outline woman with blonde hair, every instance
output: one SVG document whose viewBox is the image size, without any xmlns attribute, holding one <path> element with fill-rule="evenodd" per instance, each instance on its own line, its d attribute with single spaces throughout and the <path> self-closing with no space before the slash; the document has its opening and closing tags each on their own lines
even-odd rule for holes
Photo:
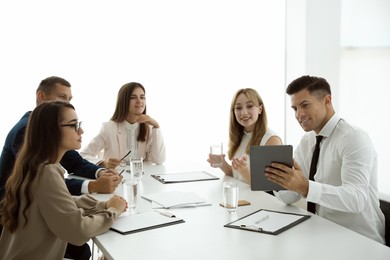
<svg viewBox="0 0 390 260">
<path fill-rule="evenodd" d="M 244 88 L 237 91 L 232 99 L 230 113 L 228 159 L 231 160 L 231 166 L 223 157 L 223 162 L 220 168 L 225 174 L 244 181 L 249 184 L 250 182 L 250 161 L 249 152 L 251 146 L 266 145 L 281 145 L 282 143 L 281 138 L 272 130 L 268 128 L 266 111 L 262 99 L 256 90 L 251 88 Z M 214 160 L 209 156 L 208 162 L 212 165 Z"/>
</svg>

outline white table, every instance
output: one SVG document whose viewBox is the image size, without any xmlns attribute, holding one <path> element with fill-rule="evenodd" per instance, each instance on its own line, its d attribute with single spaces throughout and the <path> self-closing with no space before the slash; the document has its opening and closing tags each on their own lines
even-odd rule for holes
<svg viewBox="0 0 390 260">
<path fill-rule="evenodd" d="M 92 239 L 107 259 L 148 259 L 168 260 L 235 259 L 271 259 L 275 260 L 314 259 L 325 260 L 344 259 L 376 259 L 390 260 L 390 248 L 334 223 L 315 215 L 303 222 L 275 236 L 266 234 L 223 227 L 225 224 L 262 208 L 274 210 L 306 214 L 312 214 L 298 207 L 285 205 L 276 198 L 263 192 L 252 192 L 247 184 L 239 182 L 240 190 L 240 199 L 247 199 L 252 205 L 239 207 L 236 215 L 229 215 L 219 204 L 222 199 L 222 181 L 232 178 L 223 175 L 221 171 L 208 168 L 199 169 L 193 166 L 182 168 L 152 165 L 144 165 L 145 172 L 139 190 L 141 194 L 146 194 L 164 191 L 192 191 L 211 202 L 213 206 L 207 206 L 195 208 L 185 208 L 169 210 L 178 217 L 184 219 L 185 223 L 164 227 L 126 235 L 122 235 L 111 230 Z M 150 176 L 152 174 L 171 173 L 192 171 L 195 170 L 204 170 L 218 176 L 221 180 L 204 181 L 175 184 L 162 184 Z M 151 211 L 151 203 L 139 197 L 137 211 Z M 111 195 L 96 194 L 95 197 L 102 200 L 108 199 Z M 121 194 L 121 187 L 114 193 Z"/>
</svg>

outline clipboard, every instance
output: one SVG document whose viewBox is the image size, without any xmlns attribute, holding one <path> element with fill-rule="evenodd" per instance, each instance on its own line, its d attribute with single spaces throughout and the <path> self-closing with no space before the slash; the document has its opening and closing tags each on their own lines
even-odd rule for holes
<svg viewBox="0 0 390 260">
<path fill-rule="evenodd" d="M 203 171 L 194 171 L 192 172 L 188 172 L 161 174 L 152 174 L 151 176 L 157 180 L 164 184 L 178 183 L 187 182 L 203 181 L 214 180 L 218 180 L 219 178 L 207 172 Z"/>
<path fill-rule="evenodd" d="M 275 235 L 279 234 L 288 229 L 310 218 L 310 215 L 299 214 L 269 210 L 263 209 L 254 212 L 227 224 L 223 226 L 226 227 L 238 229 L 249 231 Z"/>
<path fill-rule="evenodd" d="M 162 213 L 154 211 L 150 211 L 148 212 L 138 213 L 133 215 L 125 216 L 117 218 L 113 224 L 110 229 L 124 235 L 148 230 L 167 226 L 186 222 L 183 219 L 177 218 L 173 215 L 168 216 L 167 214 Z"/>
</svg>

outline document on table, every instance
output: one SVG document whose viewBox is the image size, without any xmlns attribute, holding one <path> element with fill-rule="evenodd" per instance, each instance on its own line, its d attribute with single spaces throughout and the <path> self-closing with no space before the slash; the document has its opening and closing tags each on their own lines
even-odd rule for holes
<svg viewBox="0 0 390 260">
<path fill-rule="evenodd" d="M 113 225 L 112 225 L 111 229 L 122 234 L 129 234 L 162 227 L 175 224 L 184 223 L 184 219 L 177 218 L 173 215 L 166 214 L 154 211 L 149 211 L 121 217 L 117 218 Z"/>
<path fill-rule="evenodd" d="M 214 180 L 218 180 L 219 178 L 207 172 L 203 171 L 194 171 L 192 172 L 171 173 L 165 174 L 152 174 L 151 176 L 162 183 L 166 184 L 173 183 L 191 182 L 200 181 Z"/>
<path fill-rule="evenodd" d="M 230 223 L 226 224 L 225 227 L 227 227 L 246 230 L 276 235 L 304 221 L 310 217 L 310 215 L 306 215 L 284 212 L 275 211 L 269 210 L 261 209 Z"/>
<path fill-rule="evenodd" d="M 166 207 L 153 201 L 152 200 L 151 208 L 154 209 L 166 209 L 183 208 L 190 208 L 197 207 L 208 206 L 212 205 L 212 204 L 208 202 L 200 203 L 195 203 L 180 205 L 176 206 Z"/>
<path fill-rule="evenodd" d="M 205 199 L 196 194 L 192 192 L 172 191 L 167 192 L 162 192 L 142 195 L 143 198 L 152 202 L 159 204 L 154 207 L 160 205 L 164 208 L 171 208 L 190 207 L 203 206 L 207 203 Z"/>
</svg>

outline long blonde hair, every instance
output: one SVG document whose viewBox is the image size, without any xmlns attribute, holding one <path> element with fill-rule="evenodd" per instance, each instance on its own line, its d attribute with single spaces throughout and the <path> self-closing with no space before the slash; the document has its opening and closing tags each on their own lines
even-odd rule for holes
<svg viewBox="0 0 390 260">
<path fill-rule="evenodd" d="M 238 90 L 235 94 L 232 100 L 231 104 L 230 113 L 229 136 L 229 141 L 228 158 L 231 160 L 235 154 L 240 144 L 244 134 L 244 127 L 238 123 L 234 111 L 237 98 L 240 94 L 244 94 L 251 101 L 257 106 L 262 106 L 262 112 L 259 116 L 254 129 L 252 137 L 246 149 L 246 153 L 249 154 L 250 146 L 258 145 L 265 134 L 267 129 L 267 117 L 265 108 L 262 100 L 260 96 L 256 90 L 251 88 L 244 88 Z"/>
</svg>

